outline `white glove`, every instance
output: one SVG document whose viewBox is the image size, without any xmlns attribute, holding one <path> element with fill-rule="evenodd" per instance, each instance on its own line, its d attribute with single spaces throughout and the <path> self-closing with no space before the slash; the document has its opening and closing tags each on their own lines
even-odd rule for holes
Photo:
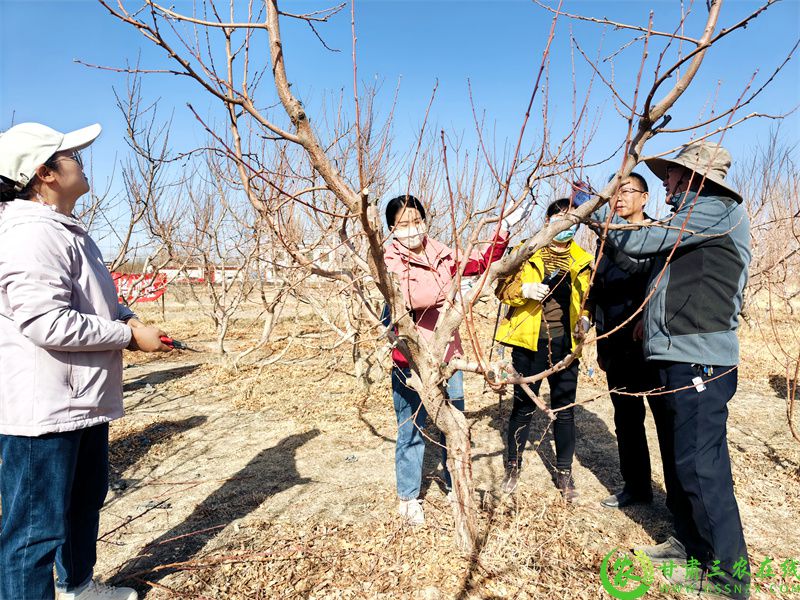
<svg viewBox="0 0 800 600">
<path fill-rule="evenodd" d="M 540 283 L 522 283 L 522 296 L 525 298 L 534 300 L 540 302 L 547 296 L 550 291 L 550 287 L 548 285 Z"/>
<path fill-rule="evenodd" d="M 462 302 L 466 295 L 472 291 L 472 287 L 474 280 L 473 278 L 462 277 L 459 292 L 457 293 L 456 300 L 458 302 Z"/>
<path fill-rule="evenodd" d="M 575 326 L 574 330 L 574 334 L 575 338 L 579 341 L 583 340 L 591 327 L 591 322 L 587 316 L 581 316 Z"/>
<path fill-rule="evenodd" d="M 521 203 L 519 207 L 503 217 L 502 224 L 507 231 L 511 229 L 512 227 L 528 217 L 531 213 L 533 208 L 534 202 L 532 199 L 527 199 Z"/>
</svg>

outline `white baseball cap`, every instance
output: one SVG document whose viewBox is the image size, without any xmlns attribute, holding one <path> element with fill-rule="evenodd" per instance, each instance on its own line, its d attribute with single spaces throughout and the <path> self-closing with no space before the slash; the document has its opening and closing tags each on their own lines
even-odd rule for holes
<svg viewBox="0 0 800 600">
<path fill-rule="evenodd" d="M 29 122 L 15 125 L 0 135 L 0 176 L 12 183 L 16 191 L 21 191 L 33 177 L 37 168 L 44 163 L 56 152 L 70 150 L 80 150 L 90 145 L 101 134 L 101 125 L 95 124 L 67 133 L 62 133 L 42 124 Z"/>
</svg>

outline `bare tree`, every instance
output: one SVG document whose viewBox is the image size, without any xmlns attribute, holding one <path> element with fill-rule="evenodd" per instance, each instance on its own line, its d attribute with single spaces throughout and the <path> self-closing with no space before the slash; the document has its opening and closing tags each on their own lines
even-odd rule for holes
<svg viewBox="0 0 800 600">
<path fill-rule="evenodd" d="M 753 147 L 751 156 L 740 165 L 734 176 L 735 184 L 746 200 L 751 223 L 751 246 L 753 253 L 744 315 L 748 324 L 758 332 L 758 336 L 784 378 L 786 398 L 786 414 L 791 434 L 800 443 L 800 433 L 794 416 L 800 370 L 800 338 L 793 327 L 788 326 L 789 318 L 795 314 L 800 291 L 800 171 L 792 158 L 793 147 L 783 144 L 779 128 L 772 131 L 766 141 Z"/>
<path fill-rule="evenodd" d="M 130 291 L 121 299 L 130 306 L 138 301 L 147 282 L 154 281 L 168 259 L 167 246 L 153 236 L 148 224 L 148 216 L 156 209 L 156 205 L 180 183 L 170 171 L 169 142 L 170 121 L 159 122 L 156 103 L 144 107 L 141 92 L 141 81 L 135 73 L 128 77 L 128 85 L 124 97 L 115 92 L 118 108 L 126 123 L 126 143 L 130 151 L 122 160 L 121 174 L 123 185 L 122 191 L 114 196 L 110 194 L 113 176 L 103 192 L 89 194 L 89 202 L 81 206 L 78 216 L 90 229 L 99 229 L 99 239 L 113 245 L 114 250 L 107 260 L 109 270 L 139 275 L 127 286 Z"/>
<path fill-rule="evenodd" d="M 582 52 L 628 125 L 620 140 L 621 158 L 614 177 L 587 203 L 570 212 L 569 218 L 555 219 L 530 237 L 519 249 L 493 265 L 477 281 L 470 292 L 460 296 L 461 271 L 447 294 L 432 340 L 423 339 L 409 315 L 397 282 L 384 265 L 385 236 L 377 209 L 377 196 L 390 174 L 391 111 L 379 126 L 372 94 L 358 85 L 355 7 L 351 9 L 353 72 L 352 101 L 347 120 L 339 114 L 329 122 L 312 120 L 309 109 L 292 88 L 284 57 L 291 52 L 282 39 L 281 22 L 291 18 L 315 28 L 341 11 L 345 5 L 301 15 L 281 11 L 276 0 L 245 6 L 232 1 L 224 12 L 212 1 L 203 2 L 197 14 L 188 15 L 148 0 L 131 9 L 123 2 L 98 1 L 116 18 L 133 27 L 168 55 L 170 68 L 153 70 L 189 78 L 220 104 L 228 125 L 224 133 L 195 111 L 195 115 L 238 174 L 242 189 L 263 225 L 271 230 L 295 263 L 310 273 L 337 282 L 360 300 L 363 311 L 357 317 L 380 331 L 376 294 L 389 305 L 393 325 L 383 332 L 408 360 L 413 374 L 408 383 L 418 391 L 429 414 L 448 439 L 448 468 L 453 477 L 455 536 L 458 546 L 469 553 L 476 549 L 478 534 L 471 468 L 469 432 L 465 416 L 445 400 L 442 384 L 456 368 L 472 369 L 491 378 L 494 370 L 474 329 L 473 305 L 485 287 L 517 270 L 521 264 L 574 222 L 588 219 L 593 211 L 612 197 L 621 181 L 641 159 L 648 141 L 666 128 L 670 110 L 695 78 L 708 51 L 722 38 L 742 28 L 772 4 L 771 0 L 740 22 L 717 31 L 722 0 L 711 0 L 702 30 L 696 38 L 685 32 L 683 16 L 673 32 L 654 31 L 652 14 L 647 25 L 630 25 L 592 18 L 596 24 L 634 32 L 625 47 L 637 46 L 642 57 L 634 85 L 623 88 Z M 411 152 L 408 183 L 421 181 L 443 190 L 443 218 L 459 256 L 466 256 L 481 242 L 495 243 L 501 217 L 519 206 L 541 186 L 559 187 L 570 183 L 587 165 L 582 158 L 596 123 L 589 121 L 588 98 L 580 101 L 575 93 L 573 128 L 559 139 L 548 127 L 548 67 L 550 50 L 559 18 L 584 19 L 563 13 L 560 4 L 551 10 L 552 23 L 518 137 L 500 161 L 481 143 L 487 179 L 458 176 L 471 170 L 458 166 L 459 142 L 442 132 L 437 136 L 439 165 L 422 176 L 414 174 L 424 143 Z M 335 235 L 347 258 L 334 267 L 323 266 L 307 249 Z M 443 365 L 440 357 L 463 322 L 472 358 Z M 732 117 L 747 98 L 745 93 L 736 105 L 716 112 L 712 120 L 672 130 L 690 132 L 712 123 L 721 125 L 706 135 L 719 134 L 737 123 Z M 525 131 L 538 97 L 546 130 L 537 146 L 526 150 Z M 269 47 L 269 63 L 262 63 L 253 49 L 264 34 Z M 653 65 L 653 84 L 642 85 L 644 69 Z M 488 199 L 475 205 L 465 200 L 478 190 Z M 262 91 L 269 76 L 274 95 Z M 552 369 L 562 368 L 575 358 L 571 355 Z M 523 380 L 528 383 L 546 377 L 547 372 Z M 272 142 L 264 162 L 265 140 Z M 477 131 L 482 132 L 481 119 L 476 117 Z M 655 51 L 656 62 L 647 61 Z"/>
<path fill-rule="evenodd" d="M 185 187 L 184 219 L 177 231 L 171 231 L 171 243 L 177 251 L 173 256 L 173 261 L 180 264 L 182 256 L 186 264 L 201 268 L 201 278 L 187 277 L 187 285 L 191 295 L 215 326 L 216 334 L 216 351 L 221 355 L 226 354 L 224 342 L 236 313 L 254 289 L 253 271 L 257 264 L 260 232 L 253 222 L 242 214 L 242 206 L 236 204 L 219 163 L 210 157 L 208 162 L 211 181 L 203 180 Z"/>
</svg>

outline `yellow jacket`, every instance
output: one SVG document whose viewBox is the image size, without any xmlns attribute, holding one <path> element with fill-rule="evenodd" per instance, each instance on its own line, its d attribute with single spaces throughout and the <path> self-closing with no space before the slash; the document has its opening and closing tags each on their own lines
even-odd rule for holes
<svg viewBox="0 0 800 600">
<path fill-rule="evenodd" d="M 537 251 L 522 267 L 515 275 L 500 281 L 496 290 L 496 295 L 502 303 L 511 307 L 499 326 L 495 340 L 503 344 L 522 347 L 532 351 L 537 351 L 542 315 L 542 306 L 540 302 L 522 297 L 522 283 L 541 283 L 545 276 L 544 262 L 541 257 L 541 251 Z M 576 242 L 572 241 L 570 247 L 570 254 L 573 260 L 570 269 L 571 286 L 570 307 L 571 335 L 580 316 L 589 316 L 588 311 L 580 309 L 582 301 L 588 290 L 591 274 L 592 255 L 580 247 Z M 572 350 L 577 345 L 572 335 Z"/>
</svg>

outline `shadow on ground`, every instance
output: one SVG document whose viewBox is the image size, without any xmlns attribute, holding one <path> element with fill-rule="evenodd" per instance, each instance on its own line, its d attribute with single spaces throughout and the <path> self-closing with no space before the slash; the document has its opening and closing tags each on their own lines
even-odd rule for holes
<svg viewBox="0 0 800 600">
<path fill-rule="evenodd" d="M 320 430 L 314 429 L 306 432 L 289 436 L 274 446 L 262 450 L 242 469 L 227 479 L 223 485 L 196 506 L 194 510 L 184 521 L 144 547 L 137 556 L 127 562 L 114 578 L 115 582 L 127 581 L 137 586 L 140 591 L 145 591 L 168 575 L 183 568 L 203 549 L 205 545 L 231 523 L 251 513 L 272 496 L 293 487 L 309 483 L 309 479 L 301 477 L 297 471 L 295 453 L 302 446 L 320 434 Z"/>
<path fill-rule="evenodd" d="M 771 387 L 775 392 L 777 397 L 784 399 L 788 398 L 788 391 L 790 385 L 794 391 L 796 399 L 800 395 L 800 391 L 798 391 L 797 381 L 790 379 L 783 375 L 775 373 L 769 376 L 769 383 Z"/>
<path fill-rule="evenodd" d="M 609 494 L 619 491 L 623 482 L 619 471 L 618 452 L 616 438 L 602 419 L 579 404 L 575 407 L 576 437 L 575 460 L 593 474 Z M 672 533 L 670 517 L 665 505 L 666 494 L 661 486 L 653 484 L 654 502 L 649 505 L 639 505 L 623 508 L 622 512 L 630 519 L 638 524 L 654 539 L 661 539 Z M 551 477 L 551 485 L 555 486 L 556 460 L 552 445 L 552 428 L 548 429 L 549 419 L 537 409 L 533 414 L 530 437 L 524 454 L 529 462 L 535 453 Z M 497 430 L 505 443 L 511 399 L 500 404 L 495 403 L 480 410 L 466 413 L 471 422 L 487 418 L 489 426 Z M 578 486 L 578 492 L 583 493 L 582 502 L 596 502 L 599 511 L 601 498 L 588 498 L 585 491 Z M 473 455 L 473 459 L 495 456 L 505 452 L 493 452 Z M 658 452 L 658 441 L 654 438 L 648 440 L 651 450 Z M 543 395 L 544 401 L 549 402 L 549 395 Z M 538 447 L 534 445 L 541 440 Z"/>
<path fill-rule="evenodd" d="M 109 480 L 111 489 L 117 491 L 127 488 L 127 484 L 121 479 L 124 472 L 133 466 L 155 447 L 161 445 L 166 445 L 175 436 L 203 424 L 207 421 L 207 417 L 203 415 L 197 415 L 182 420 L 161 422 L 150 424 L 142 430 L 132 432 L 109 443 Z"/>
<path fill-rule="evenodd" d="M 133 392 L 147 387 L 147 385 L 155 385 L 162 384 L 171 380 L 178 379 L 190 374 L 201 366 L 198 364 L 190 364 L 157 371 L 153 371 L 129 381 L 123 385 L 123 392 Z"/>
</svg>

